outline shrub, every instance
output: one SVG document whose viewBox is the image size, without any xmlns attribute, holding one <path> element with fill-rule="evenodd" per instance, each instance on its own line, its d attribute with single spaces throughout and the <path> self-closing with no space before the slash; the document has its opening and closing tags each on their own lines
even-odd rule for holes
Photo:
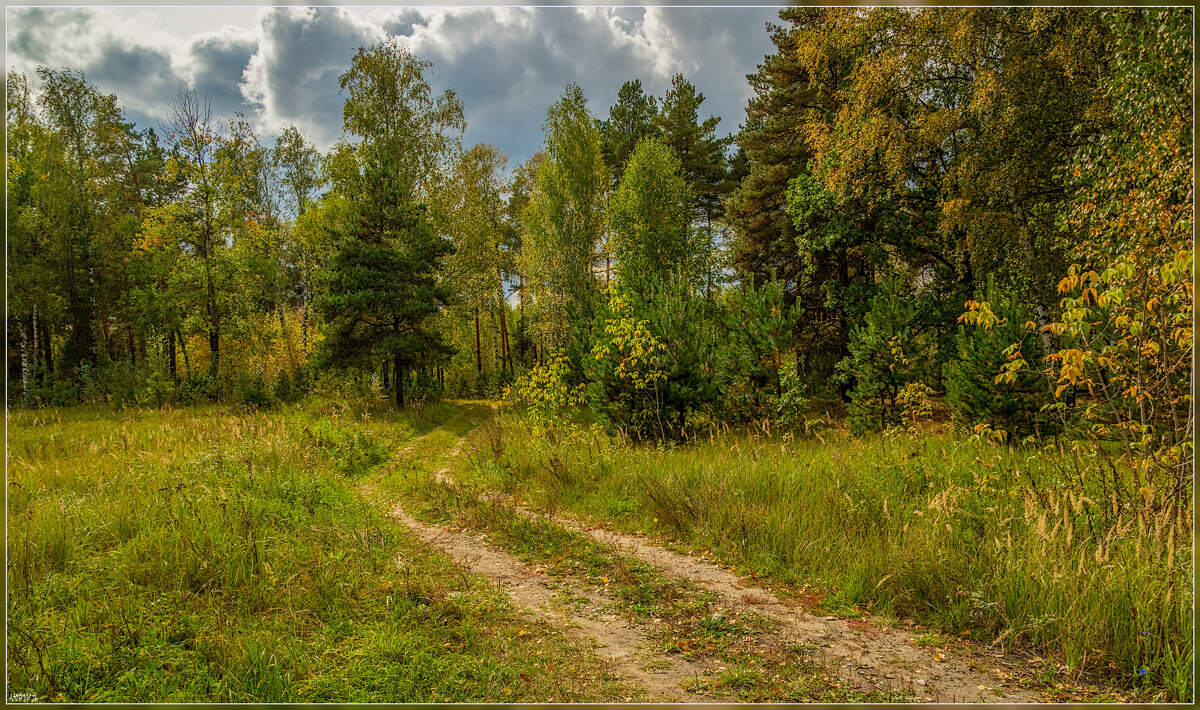
<svg viewBox="0 0 1200 710">
<path fill-rule="evenodd" d="M 1037 365 L 1043 361 L 1045 353 L 1036 335 L 1031 313 L 1013 294 L 1000 292 L 990 278 L 987 289 L 967 304 L 968 312 L 961 317 L 956 339 L 956 358 L 947 363 L 943 371 L 947 402 L 956 419 L 970 427 L 985 423 L 995 430 L 1003 430 L 1013 439 L 1051 434 L 1058 430 L 1057 422 L 1041 408 L 1052 401 L 1048 383 L 1037 371 Z"/>
<path fill-rule="evenodd" d="M 851 385 L 847 423 L 855 434 L 886 429 L 900 421 L 903 405 L 898 397 L 907 384 L 929 380 L 928 364 L 934 360 L 936 347 L 930 334 L 916 326 L 915 308 L 899 280 L 893 277 L 886 280 L 880 293 L 873 298 L 863 323 L 851 329 L 849 345 L 850 354 L 837 365 L 843 376 Z"/>
<path fill-rule="evenodd" d="M 661 439 L 667 437 L 662 418 L 664 399 L 662 384 L 667 377 L 661 366 L 667 346 L 649 329 L 649 321 L 638 317 L 629 298 L 613 291 L 601 317 L 603 323 L 585 366 L 588 382 L 587 388 L 592 409 L 605 421 L 625 433 L 640 437 L 647 435 Z"/>
</svg>

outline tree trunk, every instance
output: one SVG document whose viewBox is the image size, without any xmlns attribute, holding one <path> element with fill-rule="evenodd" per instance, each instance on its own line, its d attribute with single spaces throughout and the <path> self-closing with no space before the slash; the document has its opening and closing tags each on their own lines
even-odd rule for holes
<svg viewBox="0 0 1200 710">
<path fill-rule="evenodd" d="M 477 306 L 475 308 L 475 339 L 477 362 L 477 371 L 481 373 L 482 371 L 481 346 L 480 341 L 480 325 L 479 310 Z"/>
<path fill-rule="evenodd" d="M 301 301 L 301 324 L 303 355 L 302 359 L 307 360 L 308 311 L 308 284 L 306 251 L 301 248 L 301 287 L 300 291 Z"/>
<path fill-rule="evenodd" d="M 498 335 L 497 319 L 494 310 L 490 313 L 492 324 L 493 356 L 493 376 L 498 370 L 498 363 L 500 359 L 500 351 Z"/>
<path fill-rule="evenodd" d="M 35 301 L 32 308 L 32 366 L 34 370 L 34 376 L 36 380 L 39 361 L 39 342 L 38 333 L 37 310 L 37 306 Z"/>
<path fill-rule="evenodd" d="M 511 356 L 509 352 L 506 318 L 506 300 L 504 292 L 503 280 L 500 276 L 498 279 L 498 289 L 500 297 L 499 305 L 500 315 L 500 346 L 501 350 L 502 366 L 506 363 L 511 372 Z"/>
<path fill-rule="evenodd" d="M 501 345 L 502 351 L 503 361 L 511 374 L 512 371 L 512 361 L 506 319 L 506 307 L 502 299 L 500 310 Z"/>
<path fill-rule="evenodd" d="M 22 388 L 21 400 L 27 403 L 29 400 L 30 385 L 29 387 L 30 375 L 28 334 L 23 320 L 18 320 L 20 347 Z"/>
<path fill-rule="evenodd" d="M 398 410 L 404 408 L 404 388 L 403 384 L 404 376 L 404 372 L 401 366 L 400 357 L 399 353 L 395 353 L 393 357 L 395 389 L 395 399 Z"/>
<path fill-rule="evenodd" d="M 191 373 L 190 362 L 186 345 L 186 341 L 178 331 L 175 332 L 178 338 L 185 366 L 185 371 L 189 377 Z"/>
<path fill-rule="evenodd" d="M 127 323 L 127 335 L 129 354 L 129 360 L 132 368 L 136 366 L 136 353 L 134 337 L 131 325 Z"/>
<path fill-rule="evenodd" d="M 387 359 L 384 359 L 382 366 L 382 386 L 385 390 L 390 388 L 389 379 L 389 363 Z"/>
<path fill-rule="evenodd" d="M 210 374 L 215 381 L 219 372 L 219 350 L 220 346 L 219 339 L 219 331 L 215 328 L 210 328 L 208 334 L 208 338 L 210 350 Z"/>
<path fill-rule="evenodd" d="M 774 352 L 774 375 L 777 398 L 782 396 L 782 387 L 780 373 L 782 363 L 780 353 L 777 348 Z"/>
<path fill-rule="evenodd" d="M 208 336 L 210 351 L 210 374 L 215 381 L 219 373 L 219 362 L 220 348 L 219 336 L 220 320 L 214 279 L 211 270 L 211 266 L 207 246 L 204 251 L 205 265 L 206 291 L 207 299 L 206 308 L 209 326 Z"/>
<path fill-rule="evenodd" d="M 1033 288 L 1033 298 L 1039 330 L 1040 339 L 1046 353 L 1051 353 L 1053 349 L 1053 342 L 1051 334 L 1047 329 L 1050 320 L 1048 310 L 1037 288 Z M 1014 189 L 1010 187 L 1009 191 L 1010 205 L 1013 216 L 1019 223 L 1021 227 L 1023 245 L 1027 262 L 1031 269 L 1037 259 L 1031 239 L 1024 236 L 1025 219 L 1022 205 L 1016 198 Z"/>
<path fill-rule="evenodd" d="M 43 379 L 53 370 L 53 353 L 51 343 L 51 333 L 52 327 L 42 327 L 34 336 L 41 338 L 40 349 L 45 367 L 45 372 L 43 372 Z"/>
<path fill-rule="evenodd" d="M 170 331 L 166 337 L 169 374 L 173 382 L 178 379 L 177 374 L 176 341 L 176 335 L 174 331 Z"/>
</svg>

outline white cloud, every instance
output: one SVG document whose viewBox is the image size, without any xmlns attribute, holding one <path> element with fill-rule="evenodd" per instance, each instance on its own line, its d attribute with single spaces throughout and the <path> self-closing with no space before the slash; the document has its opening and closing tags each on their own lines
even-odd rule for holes
<svg viewBox="0 0 1200 710">
<path fill-rule="evenodd" d="M 604 117 L 622 82 L 638 77 L 649 92 L 662 96 L 674 72 L 682 72 L 707 98 L 702 110 L 723 117 L 720 132 L 735 132 L 750 91 L 744 77 L 773 48 L 763 25 L 777 15 L 774 10 L 762 8 L 512 8 L 478 7 L 371 8 L 209 8 L 162 10 L 154 8 L 14 8 L 8 10 L 7 65 L 31 75 L 38 65 L 80 68 L 104 91 L 115 92 L 134 120 L 151 125 L 169 119 L 167 106 L 184 81 L 209 96 L 219 116 L 242 110 L 261 134 L 269 136 L 293 122 L 327 148 L 341 134 L 341 99 L 336 81 L 358 48 L 390 33 L 400 37 L 416 55 L 433 61 L 431 84 L 439 91 L 450 87 L 463 98 L 468 120 L 467 142 L 489 142 L 510 153 L 513 165 L 538 148 L 546 107 L 558 98 L 567 82 L 581 84 L 597 117 Z"/>
</svg>

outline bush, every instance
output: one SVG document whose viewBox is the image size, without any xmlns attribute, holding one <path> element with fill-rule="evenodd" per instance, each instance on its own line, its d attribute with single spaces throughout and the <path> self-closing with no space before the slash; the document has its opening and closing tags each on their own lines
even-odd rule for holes
<svg viewBox="0 0 1200 710">
<path fill-rule="evenodd" d="M 771 281 L 754 288 L 736 289 L 729 291 L 724 303 L 724 333 L 716 354 L 722 387 L 721 410 L 722 419 L 733 422 L 768 419 L 790 427 L 806 406 L 804 394 L 807 387 L 793 367 L 783 367 L 784 353 L 791 343 L 794 329 L 803 311 L 797 306 L 786 307 L 783 282 Z"/>
<path fill-rule="evenodd" d="M 921 330 L 916 323 L 916 309 L 899 280 L 893 277 L 886 280 L 880 293 L 873 298 L 863 323 L 851 329 L 849 345 L 850 354 L 837 365 L 844 380 L 851 384 L 847 423 L 854 434 L 887 429 L 901 421 L 903 407 L 900 396 L 907 384 L 931 380 L 928 370 L 936 355 L 936 346 L 929 332 Z"/>
<path fill-rule="evenodd" d="M 993 429 L 1006 431 L 1011 440 L 1056 433 L 1060 427 L 1053 417 L 1042 411 L 1042 406 L 1053 401 L 1048 381 L 1036 372 L 1045 355 L 1037 336 L 1030 311 L 1012 293 L 1001 293 L 990 278 L 987 289 L 968 304 L 969 312 L 959 319 L 963 324 L 958 329 L 956 339 L 956 358 L 947 363 L 943 371 L 947 402 L 957 420 L 969 426 L 987 424 Z M 1019 361 L 1029 366 L 1015 369 L 1008 365 Z M 1002 376 L 1005 371 L 1013 373 L 1011 377 Z"/>
<path fill-rule="evenodd" d="M 664 390 L 662 385 L 667 376 L 662 367 L 667 345 L 650 330 L 648 320 L 637 317 L 631 298 L 613 290 L 600 319 L 603 325 L 596 330 L 597 336 L 589 357 L 585 361 L 589 399 L 592 408 L 603 421 L 626 435 L 645 436 L 662 439 L 667 435 L 663 422 Z"/>
</svg>

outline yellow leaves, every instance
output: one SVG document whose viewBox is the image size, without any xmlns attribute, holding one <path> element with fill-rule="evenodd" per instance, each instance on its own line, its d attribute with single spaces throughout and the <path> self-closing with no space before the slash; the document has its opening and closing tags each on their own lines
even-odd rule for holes
<svg viewBox="0 0 1200 710">
<path fill-rule="evenodd" d="M 1004 326 L 1008 319 L 1001 319 L 993 312 L 991 304 L 986 301 L 982 302 L 970 300 L 963 305 L 968 311 L 959 316 L 958 322 L 963 324 L 982 327 L 986 332 L 997 326 Z"/>
</svg>

